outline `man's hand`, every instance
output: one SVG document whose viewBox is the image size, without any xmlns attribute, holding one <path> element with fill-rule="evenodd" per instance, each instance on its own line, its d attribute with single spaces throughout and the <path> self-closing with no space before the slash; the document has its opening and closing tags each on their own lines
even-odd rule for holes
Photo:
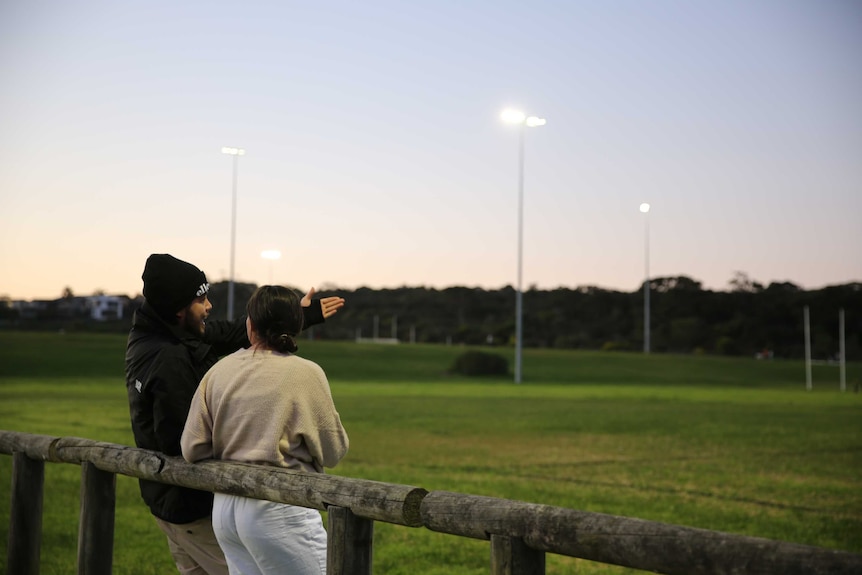
<svg viewBox="0 0 862 575">
<path fill-rule="evenodd" d="M 330 296 L 332 297 L 321 298 L 320 300 L 322 313 L 325 320 L 335 314 L 340 309 L 345 305 L 345 299 L 337 296 Z M 312 302 L 312 297 L 316 294 L 316 290 L 313 286 L 301 300 L 301 304 L 304 308 L 310 306 Z"/>
</svg>

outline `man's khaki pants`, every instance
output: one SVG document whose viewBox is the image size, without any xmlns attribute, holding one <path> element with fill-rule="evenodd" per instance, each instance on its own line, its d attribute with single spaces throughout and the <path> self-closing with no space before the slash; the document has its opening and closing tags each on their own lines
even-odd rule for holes
<svg viewBox="0 0 862 575">
<path fill-rule="evenodd" d="M 194 522 L 185 524 L 175 524 L 156 518 L 156 522 L 167 537 L 171 554 L 181 575 L 228 575 L 229 571 L 222 551 L 218 544 L 212 528 L 212 520 L 209 516 Z"/>
</svg>

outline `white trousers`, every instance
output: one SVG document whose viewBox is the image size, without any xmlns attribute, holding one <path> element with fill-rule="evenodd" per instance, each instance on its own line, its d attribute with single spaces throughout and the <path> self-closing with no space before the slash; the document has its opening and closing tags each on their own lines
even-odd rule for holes
<svg viewBox="0 0 862 575">
<path fill-rule="evenodd" d="M 231 495 L 215 493 L 212 520 L 214 531 L 219 544 L 224 552 L 230 575 L 326 575 L 327 536 L 319 511 L 297 506 Z"/>
</svg>

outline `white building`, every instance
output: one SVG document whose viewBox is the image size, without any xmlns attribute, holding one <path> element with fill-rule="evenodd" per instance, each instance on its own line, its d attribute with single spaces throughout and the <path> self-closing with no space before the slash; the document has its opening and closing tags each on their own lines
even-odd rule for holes
<svg viewBox="0 0 862 575">
<path fill-rule="evenodd" d="M 124 316 L 124 311 L 129 301 L 127 297 L 119 296 L 95 295 L 86 297 L 90 318 L 96 321 L 121 320 Z"/>
</svg>

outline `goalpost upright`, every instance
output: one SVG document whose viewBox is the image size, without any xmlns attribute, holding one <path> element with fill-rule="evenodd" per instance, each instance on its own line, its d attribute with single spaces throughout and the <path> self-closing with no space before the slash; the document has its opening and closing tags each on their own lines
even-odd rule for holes
<svg viewBox="0 0 862 575">
<path fill-rule="evenodd" d="M 806 381 L 806 390 L 811 391 L 812 387 L 812 373 L 811 354 L 810 331 L 809 312 L 809 308 L 806 304 L 804 307 L 804 327 L 805 349 Z"/>
<path fill-rule="evenodd" d="M 838 316 L 839 322 L 839 387 L 842 392 L 846 391 L 846 355 L 845 340 L 844 317 L 844 309 L 840 307 Z M 811 346 L 810 323 L 809 306 L 804 306 L 804 328 L 805 350 L 806 380 L 806 390 L 810 391 L 813 387 L 812 376 L 812 369 Z"/>
<path fill-rule="evenodd" d="M 844 320 L 844 310 L 842 307 L 839 311 L 839 338 L 840 382 L 840 388 L 843 393 L 846 389 L 846 365 L 845 363 L 846 359 L 845 355 Z"/>
</svg>

